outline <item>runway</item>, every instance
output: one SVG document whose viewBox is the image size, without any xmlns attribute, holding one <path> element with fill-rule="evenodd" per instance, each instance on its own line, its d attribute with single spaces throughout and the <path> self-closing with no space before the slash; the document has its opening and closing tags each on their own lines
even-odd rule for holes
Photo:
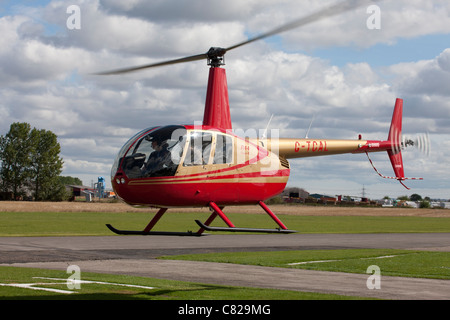
<svg viewBox="0 0 450 320">
<path fill-rule="evenodd" d="M 395 277 L 381 276 L 381 289 L 369 290 L 366 284 L 369 274 L 354 274 L 293 269 L 235 265 L 231 264 L 164 260 L 156 260 L 157 256 L 191 253 L 286 250 L 356 249 L 361 248 L 381 248 L 441 251 L 450 252 L 450 233 L 421 233 L 419 234 L 301 234 L 279 235 L 210 235 L 202 237 L 126 236 L 80 237 L 0 237 L 0 265 L 57 269 L 66 269 L 69 264 L 76 264 L 85 272 L 113 273 L 214 284 L 305 291 L 387 299 L 450 299 L 450 281 Z"/>
</svg>

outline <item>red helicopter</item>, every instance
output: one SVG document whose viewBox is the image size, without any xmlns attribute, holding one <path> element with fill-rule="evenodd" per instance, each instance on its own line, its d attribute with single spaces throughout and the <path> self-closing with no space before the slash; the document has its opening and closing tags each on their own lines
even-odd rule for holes
<svg viewBox="0 0 450 320">
<path fill-rule="evenodd" d="M 210 67 L 203 121 L 202 125 L 171 125 L 147 128 L 139 132 L 125 143 L 114 162 L 111 173 L 112 185 L 117 195 L 127 203 L 133 205 L 161 208 L 142 231 L 119 230 L 108 224 L 109 229 L 118 234 L 201 236 L 205 230 L 212 231 L 287 233 L 297 232 L 287 228 L 283 223 L 267 206 L 264 201 L 282 192 L 286 186 L 290 173 L 289 159 L 293 158 L 321 156 L 348 153 L 366 153 L 386 151 L 392 164 L 395 176 L 391 177 L 379 176 L 398 180 L 402 185 L 405 179 L 401 149 L 414 141 L 401 141 L 403 100 L 397 98 L 387 140 L 362 140 L 361 135 L 356 140 L 276 138 L 248 139 L 233 134 L 225 69 L 223 67 L 225 53 L 241 46 L 356 7 L 347 3 L 340 3 L 286 25 L 228 48 L 212 47 L 205 53 L 174 60 L 100 73 L 101 75 L 118 74 L 156 67 L 205 59 Z M 152 231 L 154 226 L 168 209 L 178 207 L 209 207 L 213 214 L 203 223 L 196 219 L 200 229 L 196 232 L 174 232 Z M 226 205 L 258 204 L 274 220 L 278 227 L 274 229 L 237 228 L 222 211 Z M 215 227 L 209 226 L 218 215 L 229 227 Z"/>
</svg>

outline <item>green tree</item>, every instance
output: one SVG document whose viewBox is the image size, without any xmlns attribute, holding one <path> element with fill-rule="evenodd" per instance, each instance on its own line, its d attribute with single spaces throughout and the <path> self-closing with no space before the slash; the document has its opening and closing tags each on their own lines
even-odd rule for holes
<svg viewBox="0 0 450 320">
<path fill-rule="evenodd" d="M 415 193 L 411 195 L 410 198 L 411 201 L 420 201 L 422 200 L 422 196 L 421 196 L 418 194 Z"/>
<path fill-rule="evenodd" d="M 0 159 L 2 162 L 0 176 L 2 183 L 2 188 L 4 192 L 12 192 L 15 199 L 31 190 L 36 200 L 59 200 L 63 199 L 65 194 L 64 185 L 60 183 L 58 177 L 62 170 L 63 160 L 59 157 L 60 147 L 56 135 L 50 131 L 44 130 L 32 129 L 29 123 L 13 123 L 10 127 L 10 131 L 4 136 L 0 136 Z"/>
<path fill-rule="evenodd" d="M 35 200 L 60 200 L 65 192 L 64 185 L 61 184 L 58 177 L 62 171 L 63 161 L 59 156 L 60 150 L 60 145 L 57 140 L 57 136 L 50 131 L 44 130 L 32 129 L 31 136 L 34 148 L 31 157 L 31 168 L 34 193 Z"/>
<path fill-rule="evenodd" d="M 59 179 L 60 182 L 65 185 L 79 185 L 79 186 L 83 185 L 83 181 L 76 177 L 66 176 L 60 176 Z"/>
<path fill-rule="evenodd" d="M 426 200 L 422 200 L 420 203 L 420 208 L 430 208 L 431 206 L 430 202 Z"/>
<path fill-rule="evenodd" d="M 2 162 L 0 176 L 2 183 L 2 188 L 4 192 L 12 192 L 15 200 L 16 199 L 25 194 L 25 193 L 30 181 L 31 175 L 30 167 L 31 163 L 31 155 L 33 151 L 33 145 L 31 137 L 31 128 L 29 124 L 25 123 L 12 123 L 9 132 L 4 136 L 0 136 L 0 158 Z"/>
</svg>

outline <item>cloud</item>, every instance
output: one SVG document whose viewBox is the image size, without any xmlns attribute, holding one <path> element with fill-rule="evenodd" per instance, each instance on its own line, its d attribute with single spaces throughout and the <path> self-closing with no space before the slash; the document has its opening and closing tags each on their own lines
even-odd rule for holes
<svg viewBox="0 0 450 320">
<path fill-rule="evenodd" d="M 50 1 L 43 7 L 33 7 L 25 3 L 0 19 L 0 132 L 5 134 L 12 122 L 20 121 L 55 132 L 59 138 L 65 163 L 64 174 L 83 177 L 86 183 L 100 175 L 109 177 L 109 170 L 120 147 L 136 132 L 150 126 L 180 123 L 192 123 L 202 120 L 208 73 L 208 67 L 204 61 L 160 68 L 118 76 L 99 77 L 91 73 L 206 52 L 210 46 L 228 46 L 314 11 L 333 1 L 218 1 L 118 1 L 110 0 L 78 1 Z M 397 39 L 448 32 L 450 5 L 445 1 L 378 1 L 381 11 L 381 30 L 369 30 L 366 26 L 367 13 L 365 7 L 229 52 L 226 57 L 226 65 L 233 126 L 245 130 L 249 128 L 264 129 L 270 117 L 274 113 L 270 128 L 279 128 L 281 137 L 304 137 L 310 123 L 314 119 L 309 135 L 321 138 L 356 138 L 360 132 L 364 138 L 386 139 L 396 97 L 404 98 L 404 131 L 411 134 L 429 131 L 436 150 L 425 162 L 413 152 L 404 154 L 407 170 L 413 174 L 423 171 L 431 180 L 427 186 L 437 185 L 447 168 L 449 124 L 450 48 L 426 60 L 395 64 L 381 68 L 373 66 L 370 60 L 337 66 L 330 61 L 314 55 L 314 49 L 341 46 L 357 46 L 363 51 L 378 43 L 388 43 L 395 47 Z M 307 188 L 328 185 L 339 189 L 339 181 L 353 188 L 365 182 L 374 186 L 380 183 L 378 175 L 371 176 L 372 169 L 364 157 L 351 155 L 347 157 L 294 160 L 290 182 Z M 81 7 L 81 30 L 66 29 L 67 7 L 73 3 Z M 392 170 L 385 154 L 376 157 L 382 170 Z M 382 183 L 381 193 L 389 187 Z"/>
<path fill-rule="evenodd" d="M 393 83 L 393 89 L 408 98 L 408 105 L 409 115 L 425 130 L 435 133 L 449 133 L 448 121 L 445 120 L 450 118 L 450 73 L 449 69 L 450 49 L 446 49 L 438 56 L 429 60 L 407 63 L 398 64 L 390 67 L 389 72 L 396 77 Z"/>
<path fill-rule="evenodd" d="M 368 6 L 362 6 L 355 10 L 333 17 L 281 35 L 286 40 L 282 43 L 290 50 L 313 50 L 319 48 L 338 46 L 353 46 L 361 48 L 368 48 L 376 44 L 382 43 L 394 45 L 399 38 L 412 38 L 424 35 L 448 33 L 448 26 L 450 22 L 450 4 L 444 0 L 427 1 L 423 0 L 408 1 L 404 0 L 396 1 L 379 1 L 375 3 L 380 9 L 380 29 L 374 30 L 367 28 L 367 21 L 374 13 L 367 11 Z M 316 11 L 328 4 L 335 3 L 337 1 L 303 1 L 299 2 L 285 1 L 281 5 L 275 4 L 266 7 L 265 12 L 251 21 L 260 21 L 255 24 L 257 30 L 263 30 L 267 25 L 267 21 L 275 21 L 269 17 L 276 17 L 276 21 L 281 24 L 294 20 L 301 14 L 308 14 Z"/>
<path fill-rule="evenodd" d="M 421 94 L 445 96 L 449 96 L 450 90 L 450 49 L 446 49 L 437 57 L 431 60 L 405 64 L 397 67 L 393 67 L 394 72 L 400 72 L 401 76 L 399 80 L 398 89 L 408 94 Z M 407 71 L 403 70 L 406 68 L 410 69 Z"/>
<path fill-rule="evenodd" d="M 167 24 L 182 21 L 205 21 L 217 23 L 220 22 L 234 20 L 238 18 L 248 18 L 260 9 L 271 3 L 273 1 L 261 0 L 250 0 L 246 1 L 232 0 L 227 1 L 215 0 L 211 0 L 207 2 L 200 0 L 177 0 L 155 1 L 135 0 L 131 1 L 101 0 L 100 5 L 111 13 L 118 14 L 125 14 L 129 16 L 156 21 Z"/>
<path fill-rule="evenodd" d="M 127 3 L 126 9 L 134 4 L 139 15 L 130 10 L 120 10 L 124 6 L 114 1 L 105 1 L 101 3 L 97 1 L 73 1 L 79 3 L 81 20 L 81 29 L 68 31 L 43 38 L 43 41 L 54 43 L 58 45 L 71 47 L 76 46 L 95 52 L 106 51 L 123 55 L 130 55 L 129 63 L 133 63 L 132 56 L 154 57 L 158 58 L 196 53 L 206 52 L 216 39 L 220 39 L 225 43 L 233 43 L 244 38 L 244 30 L 242 26 L 235 22 L 219 21 L 215 23 L 208 23 L 202 20 L 193 20 L 188 23 L 180 21 L 168 24 L 160 19 L 154 19 L 144 13 L 153 11 L 151 7 L 147 10 L 141 9 L 141 5 L 145 7 L 151 4 L 158 4 L 159 2 L 141 2 Z M 64 28 L 68 17 L 65 11 L 68 3 L 60 2 L 53 2 L 45 8 L 45 18 L 53 24 Z M 167 15 L 156 14 L 160 17 L 167 17 Z M 164 7 L 169 8 L 166 3 Z M 162 11 L 173 12 L 168 10 Z"/>
</svg>

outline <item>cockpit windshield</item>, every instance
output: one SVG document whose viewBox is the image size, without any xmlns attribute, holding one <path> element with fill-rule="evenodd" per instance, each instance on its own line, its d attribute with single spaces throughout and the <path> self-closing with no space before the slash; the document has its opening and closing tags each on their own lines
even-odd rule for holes
<svg viewBox="0 0 450 320">
<path fill-rule="evenodd" d="M 186 129 L 182 126 L 166 126 L 158 128 L 149 128 L 138 133 L 123 146 L 116 160 L 112 169 L 112 178 L 120 166 L 128 178 L 139 178 L 165 176 L 174 176 L 181 158 L 186 140 Z"/>
</svg>

